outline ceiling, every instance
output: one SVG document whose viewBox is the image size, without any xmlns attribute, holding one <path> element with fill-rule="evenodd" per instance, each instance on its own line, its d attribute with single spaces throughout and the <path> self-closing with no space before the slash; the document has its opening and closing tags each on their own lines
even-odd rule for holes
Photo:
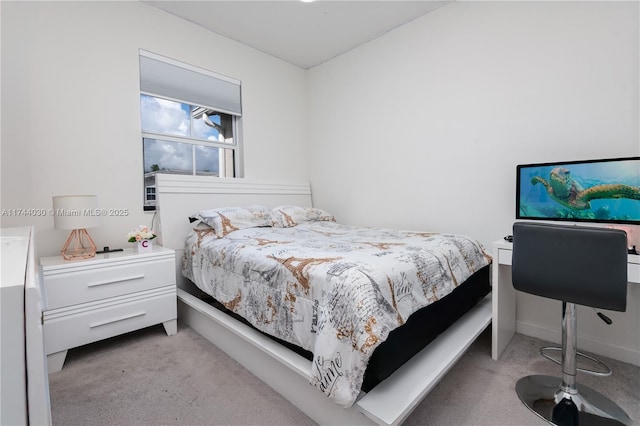
<svg viewBox="0 0 640 426">
<path fill-rule="evenodd" d="M 281 59 L 304 69 L 308 69 L 327 61 L 446 4 L 453 0 L 438 1 L 400 0 L 387 1 L 379 0 L 366 1 L 323 0 L 307 3 L 295 0 L 279 1 L 216 1 L 146 1 L 147 4 L 194 23 L 207 29 Z"/>
</svg>

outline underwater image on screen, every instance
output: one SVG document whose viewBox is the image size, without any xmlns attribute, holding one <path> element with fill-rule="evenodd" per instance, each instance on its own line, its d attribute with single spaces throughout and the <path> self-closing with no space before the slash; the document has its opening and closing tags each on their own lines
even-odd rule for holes
<svg viewBox="0 0 640 426">
<path fill-rule="evenodd" d="M 517 188 L 516 217 L 520 219 L 536 219 L 625 223 L 640 224 L 640 157 L 619 159 L 521 165 L 517 167 Z"/>
</svg>

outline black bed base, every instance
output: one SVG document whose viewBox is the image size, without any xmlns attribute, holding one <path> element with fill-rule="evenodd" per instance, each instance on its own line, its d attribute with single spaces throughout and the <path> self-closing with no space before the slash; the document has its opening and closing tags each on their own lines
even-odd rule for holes
<svg viewBox="0 0 640 426">
<path fill-rule="evenodd" d="M 425 347 L 439 335 L 485 297 L 491 290 L 489 278 L 490 274 L 490 264 L 473 275 L 447 296 L 412 314 L 404 325 L 392 331 L 386 340 L 377 347 L 370 358 L 361 388 L 363 392 L 368 392 L 385 379 L 412 357 Z M 257 330 L 247 320 L 226 308 L 218 301 L 211 296 L 199 290 L 196 296 L 205 302 L 245 324 Z M 262 332 L 266 336 L 311 361 L 313 360 L 313 353 L 288 342 Z"/>
<path fill-rule="evenodd" d="M 491 290 L 489 278 L 490 265 L 478 271 L 447 296 L 423 308 L 412 314 L 404 325 L 392 331 L 384 342 L 377 347 L 369 361 L 363 380 L 362 391 L 368 392 L 426 346 L 460 318 L 488 294 Z"/>
</svg>

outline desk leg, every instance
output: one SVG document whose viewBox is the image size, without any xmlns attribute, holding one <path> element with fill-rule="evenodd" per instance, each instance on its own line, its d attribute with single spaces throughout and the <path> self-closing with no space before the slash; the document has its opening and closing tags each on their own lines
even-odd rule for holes
<svg viewBox="0 0 640 426">
<path fill-rule="evenodd" d="M 515 332 L 516 320 L 516 293 L 511 282 L 511 269 L 510 265 L 501 265 L 496 262 L 492 266 L 492 359 L 497 360 L 511 339 Z"/>
</svg>

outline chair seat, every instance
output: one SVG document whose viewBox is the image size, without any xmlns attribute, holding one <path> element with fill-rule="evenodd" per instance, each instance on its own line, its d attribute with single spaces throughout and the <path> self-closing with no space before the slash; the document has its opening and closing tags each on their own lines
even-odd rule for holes
<svg viewBox="0 0 640 426">
<path fill-rule="evenodd" d="M 516 392 L 523 403 L 536 414 L 552 424 L 564 426 L 607 425 L 631 425 L 631 419 L 617 404 L 591 388 L 576 383 L 577 372 L 586 370 L 578 368 L 578 357 L 584 358 L 577 350 L 577 323 L 576 304 L 602 309 L 625 311 L 627 294 L 627 237 L 623 231 L 613 229 L 516 222 L 513 227 L 512 283 L 516 290 L 539 296 L 562 301 L 562 346 L 560 350 L 562 354 L 562 377 L 535 375 L 520 379 L 516 385 Z M 609 375 L 610 369 L 596 359 L 587 356 L 586 358 L 604 368 L 603 373 L 596 370 L 588 372 L 599 375 Z M 543 348 L 542 354 L 553 361 L 559 362 L 544 352 L 550 348 Z"/>
</svg>

